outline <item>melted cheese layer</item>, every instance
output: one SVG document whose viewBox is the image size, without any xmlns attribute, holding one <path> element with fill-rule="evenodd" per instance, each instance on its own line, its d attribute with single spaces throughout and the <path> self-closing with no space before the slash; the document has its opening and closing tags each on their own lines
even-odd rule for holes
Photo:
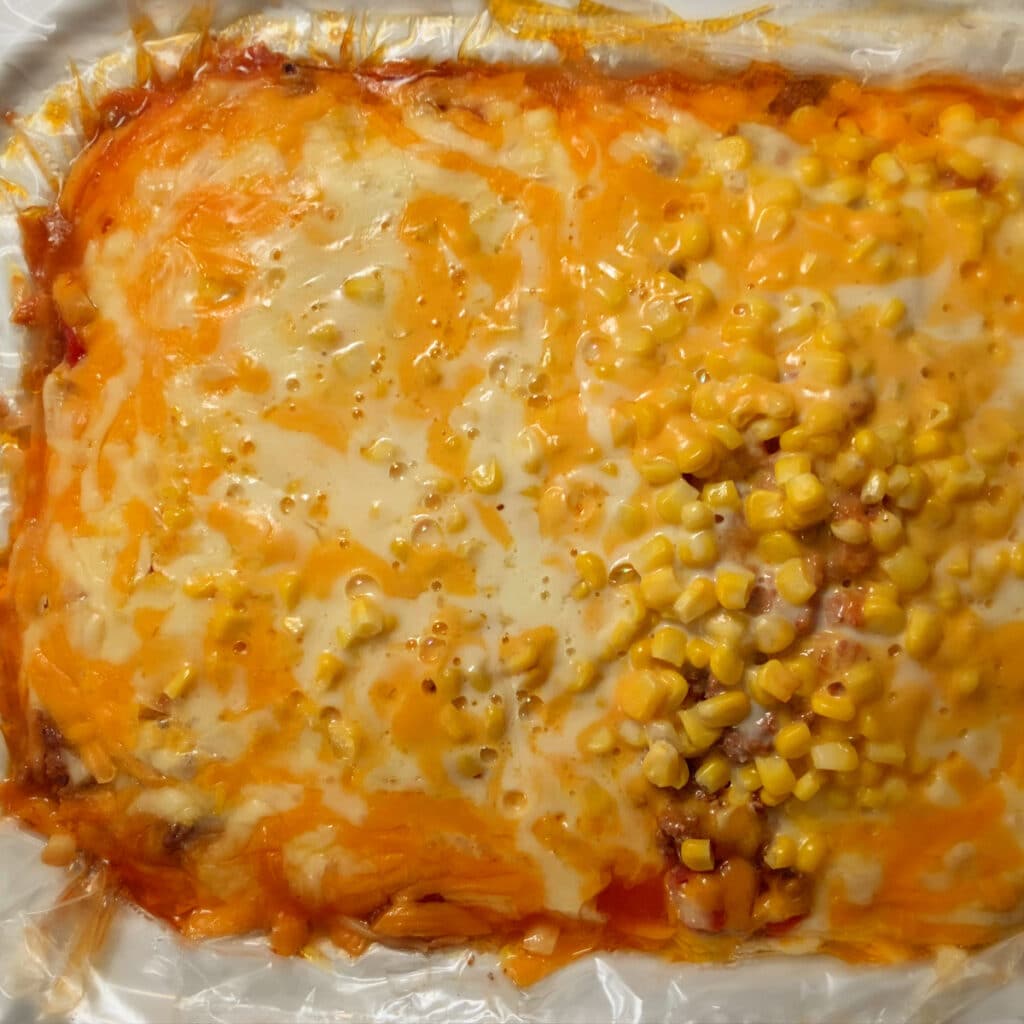
<svg viewBox="0 0 1024 1024">
<path fill-rule="evenodd" d="M 527 980 L 541 961 L 607 943 L 719 956 L 748 934 L 801 920 L 794 936 L 859 953 L 988 941 L 1019 921 L 1022 893 L 1020 703 L 1015 651 L 1021 635 L 1020 409 L 1022 128 L 1017 109 L 955 89 L 872 95 L 841 81 L 808 93 L 772 74 L 717 86 L 670 79 L 633 83 L 524 71 L 369 76 L 269 66 L 255 73 L 215 72 L 151 96 L 138 118 L 104 134 L 80 157 L 60 201 L 72 233 L 51 295 L 86 354 L 46 378 L 38 490 L 26 505 L 10 577 L 24 762 L 50 803 L 19 789 L 18 812 L 111 861 L 139 900 L 196 936 L 264 927 L 280 951 L 299 949 L 313 927 L 352 948 L 355 917 L 389 940 L 514 939 L 509 962 Z"/>
</svg>

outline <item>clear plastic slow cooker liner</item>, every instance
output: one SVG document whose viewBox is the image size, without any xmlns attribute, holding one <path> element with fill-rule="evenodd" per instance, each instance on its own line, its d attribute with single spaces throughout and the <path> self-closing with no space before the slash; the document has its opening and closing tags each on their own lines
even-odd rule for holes
<svg viewBox="0 0 1024 1024">
<path fill-rule="evenodd" d="M 467 950 L 417 953 L 376 946 L 354 961 L 326 946 L 310 959 L 275 957 L 261 937 L 187 944 L 169 927 L 118 901 L 87 871 L 75 878 L 38 860 L 41 840 L 0 821 L 0 1023 L 37 1021 L 263 1024 L 340 1021 L 536 1022 L 659 1021 L 701 1024 L 936 1021 L 1005 1022 L 1024 1020 L 1024 934 L 976 954 L 942 949 L 932 962 L 886 967 L 858 967 L 820 956 L 754 956 L 728 966 L 671 963 L 649 956 L 625 953 L 588 955 L 524 991 L 506 979 L 495 956 Z M 15 209 L 52 200 L 55 187 L 84 140 L 75 122 L 47 116 L 46 99 L 96 97 L 134 80 L 138 47 L 144 47 L 158 72 L 170 73 L 208 28 L 297 56 L 336 63 L 346 40 L 346 61 L 473 59 L 548 64 L 563 58 L 553 39 L 575 38 L 585 58 L 612 70 L 740 68 L 757 59 L 804 71 L 835 72 L 874 82 L 945 72 L 1015 89 L 1024 87 L 1024 3 L 1014 0 L 976 5 L 939 0 L 903 4 L 796 0 L 754 8 L 734 0 L 677 0 L 665 6 L 639 0 L 610 3 L 464 0 L 349 4 L 344 12 L 320 13 L 319 5 L 225 0 L 196 6 L 172 0 L 5 0 L 0 6 L 0 106 L 19 113 L 0 134 L 0 310 L 10 309 L 10 275 L 22 262 Z M 0 396 L 17 409 L 25 337 L 0 315 Z M 6 531 L 15 458 L 0 467 L 0 540 Z"/>
</svg>

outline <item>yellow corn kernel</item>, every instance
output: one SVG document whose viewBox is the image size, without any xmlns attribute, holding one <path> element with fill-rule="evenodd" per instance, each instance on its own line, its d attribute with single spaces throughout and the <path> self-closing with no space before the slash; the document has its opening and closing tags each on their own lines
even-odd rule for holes
<svg viewBox="0 0 1024 1024">
<path fill-rule="evenodd" d="M 756 756 L 754 760 L 760 777 L 763 789 L 775 796 L 785 796 L 791 793 L 796 782 L 796 778 L 787 760 L 779 755 Z"/>
<path fill-rule="evenodd" d="M 920 460 L 940 458 L 949 452 L 949 441 L 946 432 L 938 429 L 928 429 L 920 432 L 914 436 L 911 446 L 914 458 Z"/>
<path fill-rule="evenodd" d="M 957 696 L 963 698 L 972 695 L 978 688 L 981 682 L 981 675 L 978 669 L 974 667 L 963 667 L 953 673 L 950 680 L 953 693 Z"/>
<path fill-rule="evenodd" d="M 627 536 L 634 537 L 638 536 L 646 530 L 648 525 L 648 517 L 644 506 L 625 501 L 620 503 L 616 512 L 616 519 L 619 527 Z"/>
<path fill-rule="evenodd" d="M 594 552 L 584 551 L 579 554 L 575 560 L 575 567 L 581 578 L 591 589 L 597 590 L 603 587 L 607 581 L 607 570 L 603 559 Z"/>
<path fill-rule="evenodd" d="M 651 654 L 657 660 L 666 662 L 678 668 L 685 664 L 688 637 L 685 631 L 675 626 L 668 624 L 663 624 L 656 629 L 653 635 L 651 645 Z"/>
<path fill-rule="evenodd" d="M 714 646 L 711 652 L 709 663 L 711 672 L 719 682 L 726 686 L 737 686 L 742 679 L 745 667 L 744 661 L 731 645 L 724 643 L 719 643 Z"/>
<path fill-rule="evenodd" d="M 905 304 L 900 298 L 894 297 L 886 302 L 878 312 L 877 326 L 884 329 L 892 329 L 898 326 L 905 318 L 907 311 Z"/>
<path fill-rule="evenodd" d="M 799 843 L 795 867 L 802 873 L 812 873 L 821 865 L 827 849 L 824 840 L 820 837 L 811 835 L 806 837 Z"/>
<path fill-rule="evenodd" d="M 781 870 L 790 868 L 795 865 L 797 856 L 797 843 L 792 837 L 784 835 L 776 835 L 769 844 L 764 854 L 764 863 L 773 870 Z"/>
<path fill-rule="evenodd" d="M 810 348 L 805 351 L 803 365 L 800 375 L 801 381 L 813 388 L 822 389 L 843 387 L 849 380 L 851 371 L 849 358 L 841 351 L 817 348 Z"/>
<path fill-rule="evenodd" d="M 472 722 L 469 715 L 463 710 L 448 702 L 442 709 L 439 718 L 442 729 L 452 741 L 458 743 L 467 741 L 472 735 Z"/>
<path fill-rule="evenodd" d="M 653 401 L 641 400 L 632 403 L 631 414 L 635 427 L 636 433 L 640 438 L 649 440 L 655 436 L 662 430 L 664 423 L 664 413 Z"/>
<path fill-rule="evenodd" d="M 888 476 L 883 470 L 875 470 L 870 472 L 861 489 L 860 496 L 862 503 L 866 505 L 878 505 L 885 499 L 888 489 Z"/>
<path fill-rule="evenodd" d="M 594 273 L 591 279 L 591 287 L 604 301 L 609 309 L 617 309 L 625 302 L 628 295 L 628 283 L 622 272 L 616 267 L 607 263 L 598 263 L 599 273 Z"/>
<path fill-rule="evenodd" d="M 607 725 L 602 725 L 589 731 L 583 740 L 583 747 L 586 752 L 598 756 L 609 754 L 615 748 L 616 740 L 614 733 Z"/>
<path fill-rule="evenodd" d="M 658 533 L 653 536 L 636 551 L 632 559 L 632 565 L 643 574 L 672 564 L 675 554 L 674 545 L 664 533 Z"/>
<path fill-rule="evenodd" d="M 709 506 L 700 501 L 693 501 L 684 505 L 680 511 L 680 524 L 692 531 L 697 531 L 709 528 L 714 525 L 714 514 Z"/>
<path fill-rule="evenodd" d="M 327 724 L 327 733 L 329 741 L 335 752 L 342 760 L 352 761 L 358 754 L 362 745 L 363 737 L 359 728 L 355 723 L 334 716 Z"/>
<path fill-rule="evenodd" d="M 976 113 L 972 105 L 966 102 L 959 102 L 946 107 L 939 116 L 938 123 L 940 133 L 946 138 L 956 141 L 964 139 L 975 131 L 977 120 Z"/>
<path fill-rule="evenodd" d="M 754 764 L 748 764 L 742 766 L 737 770 L 733 779 L 733 787 L 738 788 L 748 793 L 756 792 L 761 786 L 761 777 Z"/>
<path fill-rule="evenodd" d="M 814 767 L 820 771 L 841 772 L 849 772 L 858 769 L 859 759 L 856 749 L 847 741 L 827 741 L 813 744 L 811 748 L 811 757 Z"/>
<path fill-rule="evenodd" d="M 706 640 L 700 637 L 690 637 L 687 644 L 687 662 L 696 668 L 700 669 L 707 668 L 710 663 L 710 659 L 712 651 L 712 645 Z"/>
<path fill-rule="evenodd" d="M 812 799 L 819 791 L 822 785 L 822 777 L 816 770 L 811 769 L 800 776 L 793 788 L 793 795 L 802 802 L 806 802 Z"/>
<path fill-rule="evenodd" d="M 880 695 L 882 688 L 882 679 L 877 669 L 871 662 L 861 662 L 850 667 L 843 675 L 843 681 L 846 691 L 857 705 L 862 704 Z"/>
<path fill-rule="evenodd" d="M 744 503 L 744 515 L 748 526 L 757 533 L 764 533 L 779 529 L 784 526 L 784 512 L 783 497 L 779 492 L 764 490 L 755 490 L 746 496 Z"/>
<path fill-rule="evenodd" d="M 731 479 L 705 485 L 702 492 L 702 500 L 712 508 L 733 510 L 739 507 L 740 499 L 736 485 Z"/>
<path fill-rule="evenodd" d="M 810 569 L 805 559 L 801 558 L 790 558 L 776 570 L 775 581 L 777 590 L 782 598 L 791 604 L 801 605 L 809 601 L 817 589 Z"/>
<path fill-rule="evenodd" d="M 862 607 L 865 627 L 869 630 L 892 636 L 900 632 L 905 625 L 905 613 L 899 602 L 895 588 L 889 585 L 875 583 L 869 586 Z"/>
<path fill-rule="evenodd" d="M 648 669 L 631 671 L 620 679 L 617 689 L 617 699 L 619 708 L 632 720 L 644 723 L 651 721 L 660 713 L 667 695 L 664 679 L 657 672 Z"/>
<path fill-rule="evenodd" d="M 733 691 L 706 698 L 694 706 L 697 715 L 704 724 L 715 729 L 738 725 L 749 714 L 751 706 L 749 698 L 743 691 Z"/>
<path fill-rule="evenodd" d="M 1024 578 L 1024 543 L 1018 542 L 1011 546 L 1009 552 L 1009 566 L 1015 577 L 1019 578 Z M 962 574 L 965 576 L 969 574 L 969 566 L 967 571 Z"/>
<path fill-rule="evenodd" d="M 774 614 L 767 614 L 756 618 L 753 629 L 755 647 L 760 653 L 771 654 L 776 654 L 786 649 L 795 640 L 795 627 L 789 620 L 780 615 Z"/>
<path fill-rule="evenodd" d="M 887 442 L 875 431 L 867 428 L 856 431 L 852 440 L 854 450 L 871 468 L 883 470 L 892 465 L 895 460 L 895 453 L 891 444 Z"/>
<path fill-rule="evenodd" d="M 688 624 L 713 610 L 717 605 L 717 601 L 714 582 L 705 577 L 693 577 L 685 587 L 673 606 L 673 610 L 675 614 L 683 624 Z"/>
<path fill-rule="evenodd" d="M 710 438 L 696 435 L 681 438 L 675 453 L 675 460 L 680 472 L 684 474 L 700 474 L 703 470 L 707 469 L 714 459 L 715 451 L 714 445 Z"/>
<path fill-rule="evenodd" d="M 850 721 L 855 717 L 856 711 L 855 705 L 851 697 L 843 689 L 838 692 L 832 693 L 830 686 L 816 690 L 811 696 L 811 708 L 819 716 L 837 721 Z"/>
<path fill-rule="evenodd" d="M 694 775 L 694 780 L 699 787 L 708 793 L 716 793 L 729 783 L 731 772 L 730 765 L 727 759 L 721 754 L 713 753 L 704 758 Z"/>
<path fill-rule="evenodd" d="M 745 608 L 750 599 L 755 579 L 754 573 L 747 570 L 739 570 L 719 569 L 716 574 L 715 583 L 715 594 L 719 604 L 724 608 L 730 610 L 741 610 Z"/>
<path fill-rule="evenodd" d="M 772 205 L 780 206 L 788 209 L 793 209 L 799 206 L 802 200 L 802 196 L 799 188 L 791 179 L 784 177 L 777 177 L 763 181 L 753 189 L 753 200 L 759 210 Z"/>
<path fill-rule="evenodd" d="M 715 170 L 721 172 L 744 169 L 749 165 L 753 157 L 753 150 L 749 141 L 741 135 L 731 135 L 714 142 L 709 148 L 711 163 Z"/>
<path fill-rule="evenodd" d="M 659 489 L 655 498 L 655 508 L 658 515 L 662 520 L 668 523 L 677 524 L 681 522 L 682 510 L 684 506 L 697 499 L 698 493 L 690 484 L 680 478 Z M 676 473 L 678 478 L 678 469 Z"/>
<path fill-rule="evenodd" d="M 635 419 L 619 408 L 615 408 L 610 411 L 609 422 L 612 443 L 617 447 L 623 447 L 632 445 L 636 441 L 637 431 Z"/>
<path fill-rule="evenodd" d="M 363 449 L 363 453 L 368 460 L 377 464 L 389 464 L 395 460 L 398 454 L 398 449 L 391 440 L 381 437 L 373 441 L 367 448 Z"/>
<path fill-rule="evenodd" d="M 865 756 L 869 762 L 899 767 L 906 759 L 906 752 L 903 744 L 893 741 L 870 741 L 865 744 L 864 749 Z"/>
<path fill-rule="evenodd" d="M 384 613 L 374 600 L 366 595 L 354 598 L 350 607 L 350 630 L 353 637 L 360 639 L 367 639 L 380 635 L 385 631 L 386 625 Z"/>
<path fill-rule="evenodd" d="M 683 537 L 679 544 L 677 549 L 680 560 L 684 565 L 691 567 L 700 567 L 712 564 L 718 556 L 718 550 L 717 541 L 713 530 L 703 529 Z"/>
<path fill-rule="evenodd" d="M 215 596 L 217 592 L 217 578 L 210 573 L 197 576 L 190 576 L 186 578 L 182 586 L 184 593 L 188 596 L 196 598 L 207 598 Z"/>
<path fill-rule="evenodd" d="M 216 609 L 211 616 L 209 622 L 209 630 L 214 639 L 225 642 L 237 640 L 244 635 L 250 624 L 248 615 L 230 606 L 224 606 Z"/>
<path fill-rule="evenodd" d="M 905 546 L 881 561 L 881 566 L 900 592 L 906 594 L 920 590 L 928 581 L 930 574 L 930 567 L 924 557 L 912 548 Z"/>
<path fill-rule="evenodd" d="M 965 151 L 958 151 L 949 154 L 946 158 L 946 165 L 960 177 L 968 181 L 977 181 L 984 175 L 985 166 L 982 160 L 973 154 Z"/>
<path fill-rule="evenodd" d="M 869 532 L 872 545 L 880 552 L 887 553 L 895 551 L 903 541 L 904 533 L 902 522 L 897 514 L 888 511 L 884 511 L 871 520 L 869 527 Z"/>
<path fill-rule="evenodd" d="M 797 176 L 804 185 L 811 188 L 822 185 L 827 179 L 827 167 L 821 157 L 814 155 L 805 155 L 798 159 L 795 166 Z"/>
<path fill-rule="evenodd" d="M 371 303 L 379 303 L 384 297 L 384 283 L 380 268 L 371 267 L 351 275 L 344 281 L 343 288 L 345 295 L 349 298 L 357 301 Z"/>
<path fill-rule="evenodd" d="M 704 623 L 704 630 L 707 636 L 713 643 L 730 645 L 741 645 L 747 630 L 747 620 L 745 616 L 724 609 L 717 612 Z"/>
<path fill-rule="evenodd" d="M 980 208 L 980 196 L 977 189 L 973 187 L 966 187 L 939 192 L 934 194 L 934 200 L 941 209 L 949 215 L 955 217 L 976 216 Z"/>
<path fill-rule="evenodd" d="M 686 761 L 681 758 L 678 751 L 667 740 L 657 740 L 649 748 L 642 761 L 642 771 L 648 782 L 659 788 L 680 787 L 688 781 L 689 773 Z"/>
<path fill-rule="evenodd" d="M 336 655 L 329 651 L 323 651 L 318 657 L 315 670 L 315 681 L 324 688 L 335 686 L 344 676 L 346 669 L 345 663 Z"/>
<path fill-rule="evenodd" d="M 675 480 L 679 479 L 679 470 L 674 461 L 665 456 L 658 456 L 643 463 L 640 468 L 641 474 L 646 481 L 653 486 L 660 486 L 669 484 Z"/>
<path fill-rule="evenodd" d="M 706 219 L 698 214 L 684 216 L 677 224 L 677 230 L 678 248 L 675 254 L 685 259 L 696 260 L 704 258 L 711 249 L 711 233 Z"/>
<path fill-rule="evenodd" d="M 196 672 L 190 664 L 186 663 L 168 682 L 163 688 L 163 692 L 170 700 L 175 700 L 181 697 L 192 684 L 196 677 Z"/>
<path fill-rule="evenodd" d="M 863 522 L 855 519 L 834 520 L 830 525 L 830 531 L 837 539 L 847 544 L 857 546 L 865 544 L 869 539 L 869 529 Z"/>
<path fill-rule="evenodd" d="M 486 738 L 493 741 L 501 738 L 505 734 L 507 722 L 504 706 L 491 701 L 484 710 L 484 731 Z"/>
<path fill-rule="evenodd" d="M 788 759 L 793 759 L 803 757 L 809 753 L 811 742 L 811 734 L 806 722 L 798 720 L 790 723 L 780 729 L 774 739 L 774 747 L 778 754 Z"/>
<path fill-rule="evenodd" d="M 492 495 L 499 493 L 503 485 L 503 475 L 500 467 L 495 459 L 491 458 L 486 462 L 475 467 L 469 474 L 469 480 L 472 487 L 481 494 Z"/>
<path fill-rule="evenodd" d="M 941 610 L 947 612 L 955 611 L 961 604 L 961 595 L 960 590 L 955 583 L 948 582 L 938 584 L 935 588 L 934 594 L 936 603 Z"/>
<path fill-rule="evenodd" d="M 704 839 L 686 838 L 679 845 L 679 854 L 680 860 L 688 869 L 701 872 L 714 870 L 714 859 L 712 854 L 710 840 Z"/>
<path fill-rule="evenodd" d="M 301 575 L 296 571 L 288 571 L 280 574 L 277 580 L 277 588 L 284 606 L 289 611 L 293 611 L 297 606 L 302 594 Z"/>
<path fill-rule="evenodd" d="M 771 697 L 784 703 L 789 701 L 799 688 L 800 680 L 787 666 L 777 659 L 771 659 L 757 670 L 757 682 L 760 688 Z"/>
<path fill-rule="evenodd" d="M 786 517 L 789 524 L 796 528 L 803 528 L 820 521 L 828 515 L 829 505 L 826 490 L 820 480 L 812 473 L 803 473 L 792 478 L 784 484 Z"/>
<path fill-rule="evenodd" d="M 678 715 L 686 735 L 696 754 L 708 749 L 720 738 L 721 730 L 706 724 L 698 714 L 695 706 L 682 710 Z"/>
<path fill-rule="evenodd" d="M 774 565 L 782 563 L 791 558 L 799 557 L 802 553 L 802 548 L 799 542 L 793 534 L 782 530 L 776 530 L 761 535 L 758 539 L 756 549 L 757 556 L 764 562 Z"/>
<path fill-rule="evenodd" d="M 903 644 L 904 648 L 916 661 L 923 661 L 935 653 L 941 643 L 942 635 L 942 626 L 940 616 L 931 609 L 921 606 L 915 606 L 909 611 Z"/>
<path fill-rule="evenodd" d="M 836 483 L 843 487 L 853 489 L 862 484 L 868 473 L 868 467 L 865 461 L 858 453 L 851 451 L 841 451 L 836 456 L 832 466 L 832 476 Z"/>
<path fill-rule="evenodd" d="M 642 578 L 640 586 L 642 596 L 647 607 L 655 609 L 663 609 L 673 604 L 680 595 L 681 587 L 674 570 L 671 566 L 664 566 L 645 574 Z"/>
<path fill-rule="evenodd" d="M 597 667 L 591 659 L 576 659 L 570 665 L 570 674 L 566 687 L 570 692 L 579 693 L 586 691 L 592 686 L 597 677 Z"/>
<path fill-rule="evenodd" d="M 526 673 L 538 666 L 555 642 L 555 633 L 551 627 L 540 627 L 527 630 L 503 640 L 499 648 L 499 657 L 506 672 L 513 674 Z"/>
<path fill-rule="evenodd" d="M 662 667 L 656 669 L 664 684 L 666 693 L 665 703 L 667 711 L 676 711 L 684 703 L 689 691 L 689 685 L 681 672 L 672 668 Z"/>
<path fill-rule="evenodd" d="M 903 182 L 906 176 L 898 159 L 891 152 L 881 152 L 874 157 L 869 166 L 872 173 L 887 184 L 894 186 Z"/>
</svg>

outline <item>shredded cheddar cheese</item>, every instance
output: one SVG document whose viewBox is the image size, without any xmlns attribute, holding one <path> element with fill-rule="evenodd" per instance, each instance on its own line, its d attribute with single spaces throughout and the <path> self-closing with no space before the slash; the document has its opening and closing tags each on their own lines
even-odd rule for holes
<svg viewBox="0 0 1024 1024">
<path fill-rule="evenodd" d="M 139 92 L 130 118 L 101 132 L 76 161 L 55 209 L 24 216 L 40 294 L 34 322 L 63 340 L 64 359 L 46 376 L 6 588 L 4 714 L 15 772 L 5 791 L 11 810 L 51 836 L 46 857 L 64 864 L 79 852 L 106 860 L 126 892 L 192 937 L 260 929 L 286 954 L 322 934 L 355 951 L 370 933 L 388 941 L 499 943 L 521 982 L 595 946 L 653 949 L 678 957 L 723 958 L 754 937 L 871 960 L 994 941 L 1024 920 L 1024 785 L 1022 445 L 1024 434 L 1024 115 L 1016 101 L 935 84 L 888 92 L 761 71 L 715 83 L 668 76 L 619 81 L 571 71 L 392 67 L 364 73 L 297 67 L 270 57 Z"/>
</svg>

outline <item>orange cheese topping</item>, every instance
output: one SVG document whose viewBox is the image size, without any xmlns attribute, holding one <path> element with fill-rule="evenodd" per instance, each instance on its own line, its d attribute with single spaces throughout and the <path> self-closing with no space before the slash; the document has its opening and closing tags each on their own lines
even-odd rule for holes
<svg viewBox="0 0 1024 1024">
<path fill-rule="evenodd" d="M 35 265 L 69 347 L 39 395 L 44 417 L 6 585 L 4 719 L 15 767 L 6 798 L 15 814 L 107 861 L 132 897 L 194 937 L 263 928 L 283 953 L 322 933 L 355 950 L 367 929 L 388 941 L 499 942 L 521 982 L 591 947 L 625 946 L 705 959 L 732 955 L 754 933 L 860 958 L 906 956 L 940 943 L 983 944 L 1019 926 L 1024 906 L 1024 709 L 1018 677 L 1024 621 L 1024 534 L 1020 534 L 1024 308 L 1024 121 L 1017 103 L 948 85 L 883 92 L 762 72 L 711 84 L 669 76 L 625 82 L 562 71 L 388 68 L 369 75 L 265 62 L 147 91 L 138 116 L 102 132 L 77 160 L 53 213 L 66 238 Z"/>
</svg>

